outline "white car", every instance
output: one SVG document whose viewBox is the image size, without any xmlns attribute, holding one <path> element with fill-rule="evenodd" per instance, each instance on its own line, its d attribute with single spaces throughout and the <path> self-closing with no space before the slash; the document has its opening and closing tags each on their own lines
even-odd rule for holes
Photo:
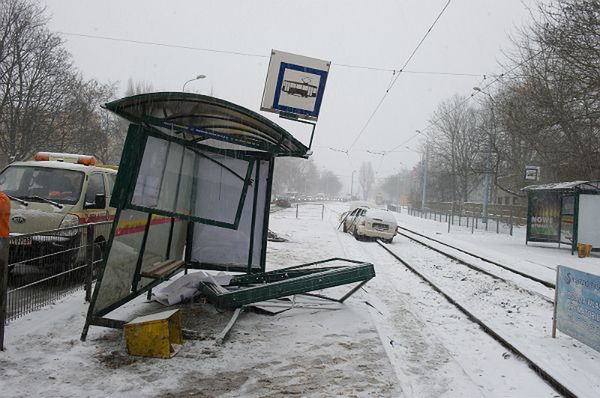
<svg viewBox="0 0 600 398">
<path fill-rule="evenodd" d="M 353 234 L 358 241 L 364 238 L 376 238 L 381 239 L 387 243 L 391 243 L 397 232 L 397 223 L 393 214 L 385 210 L 377 209 L 373 209 L 362 207 L 357 207 L 346 213 L 342 214 L 343 231 Z"/>
</svg>

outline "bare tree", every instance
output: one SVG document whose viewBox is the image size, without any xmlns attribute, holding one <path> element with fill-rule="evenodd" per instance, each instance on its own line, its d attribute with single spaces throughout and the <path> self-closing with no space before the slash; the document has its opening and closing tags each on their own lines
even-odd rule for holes
<svg viewBox="0 0 600 398">
<path fill-rule="evenodd" d="M 479 125 L 476 111 L 467 104 L 464 97 L 456 96 L 441 103 L 434 115 L 431 122 L 433 127 L 428 144 L 429 160 L 428 175 L 432 181 L 428 184 L 438 184 L 437 189 L 427 191 L 432 192 L 450 192 L 450 201 L 468 201 L 470 193 L 477 187 L 482 174 L 485 170 L 481 165 L 485 149 L 486 140 L 490 132 L 483 129 Z"/>
<path fill-rule="evenodd" d="M 321 172 L 319 180 L 319 186 L 318 191 L 322 192 L 331 197 L 338 195 L 338 194 L 342 188 L 342 184 L 339 178 L 331 170 L 325 170 Z"/>
<path fill-rule="evenodd" d="M 4 162 L 27 159 L 40 150 L 89 153 L 104 159 L 109 158 L 108 142 L 113 132 L 106 129 L 110 126 L 98 105 L 114 97 L 114 86 L 101 84 L 94 80 L 85 80 L 74 68 L 60 38 L 46 28 L 47 19 L 44 15 L 44 9 L 35 2 L 24 0 L 0 0 L 0 152 L 4 157 Z"/>
</svg>

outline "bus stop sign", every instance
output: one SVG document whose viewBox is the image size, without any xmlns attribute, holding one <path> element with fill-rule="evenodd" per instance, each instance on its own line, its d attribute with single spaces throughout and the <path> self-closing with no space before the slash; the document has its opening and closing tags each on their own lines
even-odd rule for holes
<svg viewBox="0 0 600 398">
<path fill-rule="evenodd" d="M 284 52 L 276 50 L 272 50 L 261 106 L 261 110 L 270 112 L 292 114 L 303 119 L 317 121 L 331 62 Z"/>
</svg>

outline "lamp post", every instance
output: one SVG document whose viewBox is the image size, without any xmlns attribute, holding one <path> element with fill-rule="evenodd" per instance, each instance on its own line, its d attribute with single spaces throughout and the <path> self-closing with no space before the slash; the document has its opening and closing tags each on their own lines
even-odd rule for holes
<svg viewBox="0 0 600 398">
<path fill-rule="evenodd" d="M 356 171 L 357 170 L 353 170 L 352 172 L 351 179 L 351 184 L 350 199 L 353 200 L 353 189 L 354 179 L 354 175 Z"/>
<path fill-rule="evenodd" d="M 484 196 L 482 210 L 482 222 L 487 224 L 488 220 L 488 211 L 490 188 L 490 176 L 492 149 L 492 133 L 489 134 L 488 147 L 486 157 L 485 167 L 484 190 Z M 473 90 L 482 93 L 486 95 L 490 98 L 490 106 L 492 121 L 492 126 L 494 137 L 496 134 L 496 126 L 494 110 L 494 100 L 492 96 L 478 87 L 473 87 Z"/>
<path fill-rule="evenodd" d="M 427 179 L 428 157 L 429 147 L 429 143 L 427 140 L 426 145 L 426 149 L 424 158 L 423 162 L 422 183 L 422 191 L 421 210 L 425 210 L 426 199 L 427 191 L 426 193 Z M 417 134 L 422 134 L 420 130 L 416 130 Z"/>
<path fill-rule="evenodd" d="M 195 77 L 187 81 L 183 84 L 182 92 L 185 92 L 185 88 L 187 84 L 193 81 L 202 79 L 206 78 L 206 75 L 200 74 Z"/>
</svg>

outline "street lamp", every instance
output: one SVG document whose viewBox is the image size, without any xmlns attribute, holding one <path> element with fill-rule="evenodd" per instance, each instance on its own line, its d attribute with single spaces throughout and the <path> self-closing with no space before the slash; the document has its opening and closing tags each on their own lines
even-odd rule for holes
<svg viewBox="0 0 600 398">
<path fill-rule="evenodd" d="M 182 92 L 185 92 L 185 88 L 187 84 L 193 81 L 202 79 L 206 78 L 206 75 L 200 74 L 195 77 L 187 81 L 183 84 Z"/>
<path fill-rule="evenodd" d="M 488 148 L 486 156 L 484 187 L 484 197 L 482 211 L 482 222 L 487 224 L 490 187 L 490 171 L 491 167 L 492 145 L 492 135 L 490 132 L 488 143 Z M 492 121 L 493 134 L 496 135 L 496 124 L 494 110 L 494 100 L 492 96 L 478 87 L 473 87 L 474 91 L 482 93 L 486 95 L 490 98 L 490 106 Z"/>
<path fill-rule="evenodd" d="M 426 199 L 427 174 L 428 160 L 429 144 L 427 139 L 426 146 L 425 156 L 423 162 L 422 184 L 422 192 L 421 209 L 423 210 L 425 209 Z M 422 134 L 421 130 L 416 130 L 417 134 Z"/>
</svg>

